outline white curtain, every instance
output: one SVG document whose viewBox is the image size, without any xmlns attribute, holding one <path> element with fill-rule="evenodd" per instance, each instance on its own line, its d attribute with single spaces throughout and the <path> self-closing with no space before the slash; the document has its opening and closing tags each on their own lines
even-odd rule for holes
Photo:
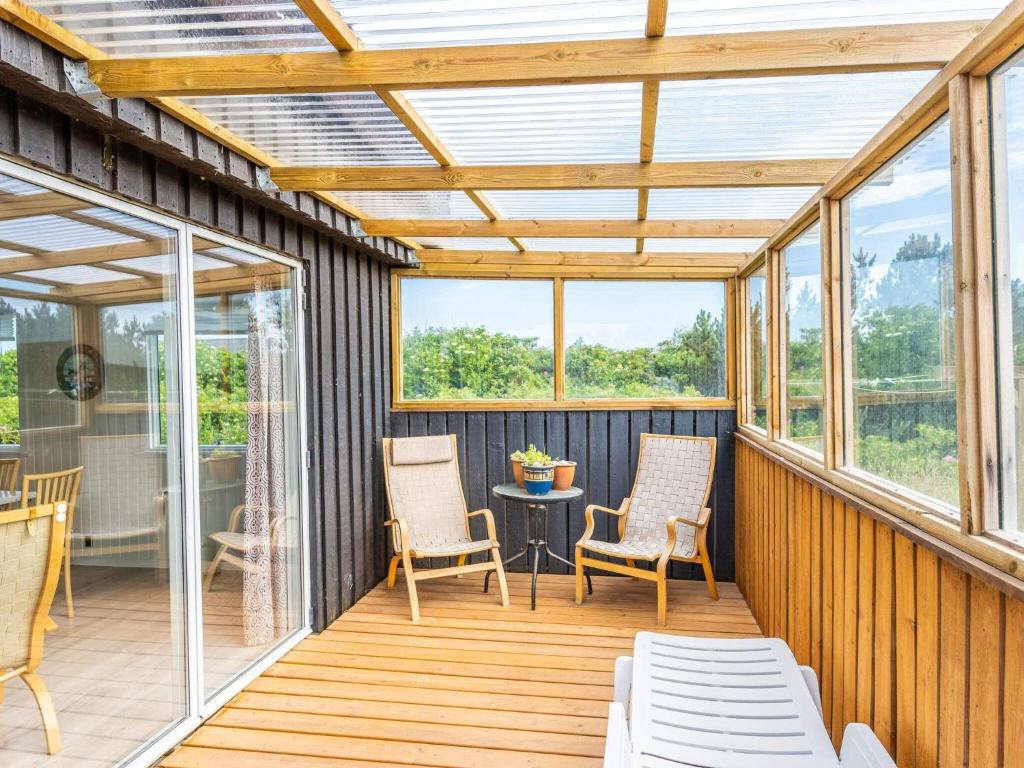
<svg viewBox="0 0 1024 768">
<path fill-rule="evenodd" d="M 247 645 L 264 645 L 279 636 L 288 628 L 288 592 L 285 511 L 287 507 L 286 489 L 286 433 L 283 406 L 285 398 L 283 372 L 285 351 L 281 319 L 281 308 L 273 290 L 257 276 L 249 314 L 247 368 L 247 444 L 245 475 L 244 553 L 243 588 L 244 640 Z"/>
</svg>

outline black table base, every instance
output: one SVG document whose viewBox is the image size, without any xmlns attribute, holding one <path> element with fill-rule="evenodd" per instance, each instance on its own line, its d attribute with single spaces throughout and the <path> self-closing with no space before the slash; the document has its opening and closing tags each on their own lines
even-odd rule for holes
<svg viewBox="0 0 1024 768">
<path fill-rule="evenodd" d="M 547 557 L 546 564 L 550 564 L 551 557 L 574 570 L 576 565 L 550 550 L 547 540 L 548 518 L 548 504 L 527 503 L 526 532 L 528 540 L 525 548 L 515 555 L 503 561 L 506 566 L 524 557 L 527 558 L 528 568 L 532 570 L 531 591 L 531 610 L 536 610 L 536 589 L 539 570 L 539 560 L 542 549 Z M 593 594 L 591 575 L 584 570 L 589 594 Z M 483 592 L 488 593 L 489 579 L 493 571 L 488 571 L 485 576 Z M 541 527 L 541 518 L 543 518 L 543 527 Z"/>
</svg>

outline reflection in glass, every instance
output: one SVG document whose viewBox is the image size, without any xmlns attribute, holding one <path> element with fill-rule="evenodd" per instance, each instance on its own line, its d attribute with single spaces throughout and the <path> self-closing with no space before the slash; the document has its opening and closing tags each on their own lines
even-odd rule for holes
<svg viewBox="0 0 1024 768">
<path fill-rule="evenodd" d="M 786 375 L 786 439 L 819 453 L 823 452 L 823 410 L 824 406 L 822 356 L 821 262 L 820 229 L 817 223 L 801 234 L 783 250 L 782 255 L 786 275 L 785 292 L 785 315 L 787 346 Z"/>
<path fill-rule="evenodd" d="M 851 312 L 848 317 L 851 343 L 853 426 L 846 463 L 959 508 L 951 215 L 950 130 L 945 117 L 936 126 L 842 202 L 848 238 L 843 259 L 849 272 Z"/>
<path fill-rule="evenodd" d="M 1009 532 L 1024 533 L 1024 488 L 1020 487 L 1024 473 L 1024 153 L 1024 66 L 1018 56 L 991 76 L 993 198 L 998 282 L 996 287 L 997 315 L 996 322 L 999 377 L 999 407 L 1001 486 L 1001 527 Z"/>
<path fill-rule="evenodd" d="M 753 418 L 753 424 L 763 429 L 767 429 L 768 380 L 767 369 L 768 348 L 767 341 L 767 284 L 765 267 L 762 266 L 747 278 L 748 308 L 747 324 L 749 336 L 748 343 L 749 355 L 748 385 L 750 389 L 750 401 Z"/>
<path fill-rule="evenodd" d="M 725 309 L 724 286 L 721 282 L 675 281 L 571 281 L 564 284 L 566 394 L 568 398 L 602 398 L 725 397 Z"/>
<path fill-rule="evenodd" d="M 195 283 L 196 371 L 200 465 L 200 516 L 204 569 L 203 625 L 205 690 L 208 698 L 271 649 L 280 639 L 301 626 L 300 520 L 298 378 L 294 270 L 240 250 L 209 244 L 197 238 L 192 245 L 205 259 L 220 259 L 220 266 L 207 265 Z"/>
<path fill-rule="evenodd" d="M 401 280 L 402 396 L 408 400 L 537 399 L 553 399 L 553 301 L 551 281 L 411 278 Z"/>
<path fill-rule="evenodd" d="M 70 520 L 70 549 L 51 614 L 58 628 L 46 634 L 39 675 L 53 699 L 63 747 L 58 757 L 47 756 L 39 714 L 32 696 L 20 681 L 5 682 L 0 710 L 0 764 L 8 768 L 55 765 L 113 766 L 184 717 L 187 709 L 183 595 L 179 369 L 177 245 L 175 231 L 0 175 L 0 210 L 12 206 L 0 222 L 0 442 L 0 461 L 14 470 L 3 509 L 12 509 L 38 490 L 30 477 L 79 470 L 79 485 Z M 34 209 L 36 216 L 18 217 L 17 209 Z M 153 439 L 153 424 L 161 424 L 162 440 Z M 10 631 L 0 614 L 0 634 Z M 57 213 L 46 213 L 49 200 Z"/>
</svg>

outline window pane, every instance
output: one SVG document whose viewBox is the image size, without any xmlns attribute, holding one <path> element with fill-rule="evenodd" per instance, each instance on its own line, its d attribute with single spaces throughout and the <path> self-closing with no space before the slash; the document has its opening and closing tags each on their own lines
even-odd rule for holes
<svg viewBox="0 0 1024 768">
<path fill-rule="evenodd" d="M 411 278 L 401 280 L 402 396 L 407 400 L 553 399 L 553 286 L 551 281 Z"/>
<path fill-rule="evenodd" d="M 767 337 L 767 285 L 765 268 L 763 266 L 747 278 L 748 304 L 748 313 L 747 324 L 749 336 L 748 343 L 749 350 L 748 387 L 753 424 L 763 429 L 767 429 L 767 412 L 768 390 L 767 361 L 768 356 Z"/>
<path fill-rule="evenodd" d="M 204 248 L 205 242 L 195 238 L 192 245 L 207 259 L 221 259 L 218 267 L 207 263 L 195 274 L 196 376 L 199 431 L 199 508 L 206 582 L 203 601 L 204 691 L 209 698 L 302 624 L 300 541 L 300 472 L 297 337 L 295 329 L 295 277 L 293 268 L 230 247 Z"/>
<path fill-rule="evenodd" d="M 50 613 L 58 631 L 47 633 L 37 674 L 50 690 L 63 744 L 61 755 L 48 757 L 36 701 L 17 678 L 3 683 L 0 766 L 88 765 L 92 768 L 115 765 L 187 715 L 179 376 L 177 241 L 175 230 L 0 175 L 0 277 L 0 458 L 6 471 L 2 502 L 6 511 L 38 499 L 46 481 L 32 478 L 71 472 L 79 478 L 68 516 L 70 594 L 61 578 Z M 13 667 L 21 666 L 27 633 L 24 621 L 6 609 L 14 584 L 0 568 L 0 645 L 13 652 Z M 164 445 L 151 440 L 151 424 L 164 422 Z M 160 400 L 150 398 L 151 382 L 161 378 Z M 38 601 L 40 587 L 32 585 L 26 600 Z"/>
<path fill-rule="evenodd" d="M 787 345 L 786 380 L 786 438 L 818 453 L 823 452 L 823 393 L 820 230 L 817 222 L 782 251 L 786 274 L 786 296 L 785 313 Z"/>
<path fill-rule="evenodd" d="M 725 313 L 724 284 L 720 282 L 669 281 L 565 281 L 566 396 L 572 398 L 725 397 Z"/>
<path fill-rule="evenodd" d="M 952 264 L 950 138 L 948 119 L 944 118 L 927 134 L 843 201 L 849 236 L 845 258 L 849 270 L 851 313 L 849 317 L 852 359 L 853 432 L 849 437 L 849 464 L 946 503 L 959 507 Z"/>
<path fill-rule="evenodd" d="M 998 278 L 996 327 L 999 370 L 999 411 L 1001 484 L 1002 488 L 1001 527 L 1009 532 L 1024 533 L 1024 490 L 1020 486 L 1024 473 L 1024 154 L 1024 63 L 1018 58 L 992 76 L 993 177 Z"/>
</svg>

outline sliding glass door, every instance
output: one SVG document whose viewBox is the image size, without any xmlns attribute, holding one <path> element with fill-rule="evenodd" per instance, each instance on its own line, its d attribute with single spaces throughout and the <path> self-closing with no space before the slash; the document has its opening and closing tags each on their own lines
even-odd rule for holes
<svg viewBox="0 0 1024 768">
<path fill-rule="evenodd" d="M 0 514 L 33 504 L 49 476 L 70 476 L 66 494 L 73 511 L 38 674 L 53 702 L 63 748 L 50 756 L 35 698 L 17 674 L 19 658 L 6 652 L 13 640 L 32 631 L 0 610 L 0 765 L 9 768 L 74 765 L 90 768 L 147 763 L 199 722 L 287 646 L 308 631 L 303 556 L 304 531 L 300 269 L 279 256 L 0 160 Z M 16 587 L 17 572 L 0 567 L 0 601 Z"/>
</svg>

